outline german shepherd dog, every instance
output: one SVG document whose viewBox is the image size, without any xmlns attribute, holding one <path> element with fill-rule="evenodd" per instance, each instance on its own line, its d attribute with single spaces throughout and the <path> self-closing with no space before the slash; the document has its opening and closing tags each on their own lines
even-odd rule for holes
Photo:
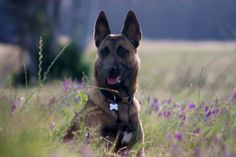
<svg viewBox="0 0 236 157">
<path fill-rule="evenodd" d="M 88 100 L 86 106 L 86 118 L 85 125 L 89 128 L 93 128 L 98 135 L 103 137 L 115 145 L 113 146 L 114 150 L 117 154 L 121 154 L 131 149 L 134 144 L 139 143 L 140 149 L 137 154 L 137 156 L 144 156 L 143 146 L 144 138 L 143 130 L 139 114 L 139 103 L 135 96 L 137 85 L 137 77 L 140 66 L 140 60 L 137 52 L 137 48 L 141 39 L 141 32 L 139 23 L 133 11 L 129 11 L 126 18 L 123 29 L 121 34 L 111 34 L 108 22 L 104 12 L 101 11 L 97 19 L 95 26 L 94 38 L 97 49 L 97 56 L 95 64 L 95 86 L 88 90 Z M 76 115 L 64 138 L 66 141 L 74 137 L 75 131 L 79 129 L 78 123 L 79 119 Z"/>
</svg>

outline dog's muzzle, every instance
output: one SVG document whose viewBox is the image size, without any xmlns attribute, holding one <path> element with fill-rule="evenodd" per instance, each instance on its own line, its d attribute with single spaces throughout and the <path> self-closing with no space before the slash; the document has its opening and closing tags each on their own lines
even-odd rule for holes
<svg viewBox="0 0 236 157">
<path fill-rule="evenodd" d="M 131 69 L 131 68 L 122 64 L 118 65 L 116 65 L 109 68 L 107 72 L 108 74 L 106 80 L 109 85 L 118 85 L 123 80 L 127 77 L 127 75 Z"/>
<path fill-rule="evenodd" d="M 121 74 L 120 69 L 116 66 L 112 66 L 110 70 L 109 71 L 107 79 L 107 83 L 110 85 L 115 85 L 120 83 L 121 81 Z"/>
</svg>

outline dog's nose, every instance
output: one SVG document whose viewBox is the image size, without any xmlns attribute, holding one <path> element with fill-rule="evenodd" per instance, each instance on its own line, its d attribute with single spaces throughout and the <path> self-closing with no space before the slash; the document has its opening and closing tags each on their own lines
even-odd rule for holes
<svg viewBox="0 0 236 157">
<path fill-rule="evenodd" d="M 118 69 L 117 66 L 113 66 L 111 69 L 111 71 L 116 71 Z"/>
<path fill-rule="evenodd" d="M 111 67 L 109 74 L 113 76 L 117 75 L 118 73 L 118 67 L 116 66 L 112 66 L 114 67 Z"/>
</svg>

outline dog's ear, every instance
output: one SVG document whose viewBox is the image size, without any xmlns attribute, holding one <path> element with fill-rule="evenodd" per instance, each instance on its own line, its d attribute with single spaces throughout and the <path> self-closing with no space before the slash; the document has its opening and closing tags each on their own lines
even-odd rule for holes
<svg viewBox="0 0 236 157">
<path fill-rule="evenodd" d="M 104 11 L 101 11 L 99 14 L 99 15 L 96 21 L 94 35 L 95 43 L 96 47 L 100 47 L 99 46 L 106 36 L 111 33 L 107 19 Z"/>
<path fill-rule="evenodd" d="M 137 19 L 134 12 L 130 10 L 127 15 L 122 32 L 122 34 L 124 34 L 129 40 L 133 45 L 136 49 L 139 45 L 139 41 L 141 40 L 141 31 L 138 20 Z"/>
</svg>

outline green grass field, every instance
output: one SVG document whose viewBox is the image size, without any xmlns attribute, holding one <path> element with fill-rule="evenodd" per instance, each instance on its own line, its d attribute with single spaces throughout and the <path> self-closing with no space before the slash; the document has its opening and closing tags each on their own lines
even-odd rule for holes
<svg viewBox="0 0 236 157">
<path fill-rule="evenodd" d="M 137 94 L 142 106 L 141 115 L 145 133 L 145 148 L 146 156 L 155 157 L 236 157 L 236 151 L 236 65 L 236 43 L 218 42 L 196 42 L 144 41 L 139 49 L 141 61 L 141 69 L 139 77 L 139 88 Z M 0 89 L 0 157 L 70 157 L 79 156 L 88 157 L 97 156 L 102 157 L 111 153 L 105 146 L 100 144 L 101 139 L 94 139 L 87 135 L 92 133 L 82 129 L 76 140 L 66 144 L 61 142 L 61 138 L 69 124 L 74 112 L 81 110 L 86 102 L 86 96 L 83 91 L 91 86 L 93 79 L 89 79 L 86 83 L 77 83 L 65 77 L 65 80 L 48 82 L 42 85 L 35 87 L 25 87 L 13 88 L 11 80 L 8 80 L 5 86 Z M 84 59 L 91 63 L 91 68 L 96 55 L 94 47 L 89 47 Z M 129 156 L 134 156 L 135 152 L 139 146 L 137 145 L 133 150 L 129 152 Z"/>
</svg>

